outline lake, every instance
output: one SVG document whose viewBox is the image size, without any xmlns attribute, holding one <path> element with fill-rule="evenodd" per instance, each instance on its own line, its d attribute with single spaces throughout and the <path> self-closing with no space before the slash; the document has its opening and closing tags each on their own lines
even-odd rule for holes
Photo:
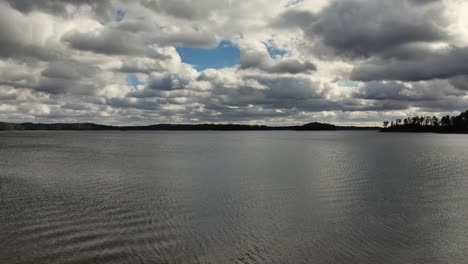
<svg viewBox="0 0 468 264">
<path fill-rule="evenodd" d="M 468 263 L 468 135 L 410 134 L 367 132 L 296 132 L 292 131 L 250 132 L 50 132 L 24 132 L 0 132 L 0 263 L 296 263 Z"/>
</svg>

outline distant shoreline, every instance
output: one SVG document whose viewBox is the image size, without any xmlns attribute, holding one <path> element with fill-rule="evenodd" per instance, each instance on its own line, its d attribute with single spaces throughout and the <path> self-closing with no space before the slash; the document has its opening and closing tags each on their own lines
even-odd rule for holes
<svg viewBox="0 0 468 264">
<path fill-rule="evenodd" d="M 299 126 L 276 126 L 254 125 L 232 124 L 162 124 L 142 126 L 110 126 L 91 123 L 57 123 L 53 124 L 37 123 L 10 123 L 0 122 L 0 131 L 20 131 L 24 130 L 29 131 L 165 131 L 248 131 L 332 131 L 355 130 L 377 131 L 382 129 L 379 127 L 367 127 L 345 126 L 338 126 L 330 124 L 314 122 Z"/>
<path fill-rule="evenodd" d="M 457 116 L 451 116 L 447 115 L 441 118 L 434 116 L 418 116 L 408 117 L 404 119 L 397 119 L 394 121 L 383 121 L 383 128 L 380 132 L 393 133 L 391 132 L 410 133 L 428 133 L 451 134 L 468 134 L 468 111 L 466 111 L 461 113 Z"/>
</svg>

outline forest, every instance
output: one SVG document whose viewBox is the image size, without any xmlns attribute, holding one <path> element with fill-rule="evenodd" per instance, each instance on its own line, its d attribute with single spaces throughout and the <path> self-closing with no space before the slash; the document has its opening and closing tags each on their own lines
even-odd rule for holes
<svg viewBox="0 0 468 264">
<path fill-rule="evenodd" d="M 397 119 L 394 121 L 383 121 L 383 127 L 382 132 L 423 132 L 446 133 L 468 133 L 468 111 L 466 111 L 461 113 L 457 116 L 451 116 L 447 115 L 440 118 L 435 116 L 418 116 L 410 117 L 402 119 Z"/>
<path fill-rule="evenodd" d="M 235 124 L 162 124 L 142 126 L 112 126 L 89 123 L 57 123 L 53 124 L 35 123 L 21 123 L 17 124 L 13 123 L 0 122 L 0 131 L 5 130 L 9 131 L 14 130 L 73 130 L 77 131 L 100 130 L 128 131 L 137 130 L 165 130 L 182 131 L 186 130 L 205 131 L 263 131 L 282 130 L 305 131 L 325 131 L 348 130 L 379 130 L 379 127 L 365 127 L 343 126 L 338 126 L 331 124 L 314 122 L 298 126 L 275 126 L 257 125 Z"/>
</svg>

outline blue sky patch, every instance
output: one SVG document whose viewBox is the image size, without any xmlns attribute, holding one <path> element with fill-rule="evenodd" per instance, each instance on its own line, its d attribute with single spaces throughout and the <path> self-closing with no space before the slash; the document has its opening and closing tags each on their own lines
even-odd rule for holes
<svg viewBox="0 0 468 264">
<path fill-rule="evenodd" d="M 264 42 L 264 44 L 267 48 L 267 50 L 271 58 L 274 59 L 280 58 L 288 54 L 288 50 L 284 49 L 281 49 L 276 46 L 273 40 L 268 40 L 270 41 Z"/>
<path fill-rule="evenodd" d="M 233 43 L 225 40 L 220 42 L 216 48 L 200 48 L 180 47 L 176 48 L 182 60 L 182 62 L 193 65 L 194 68 L 200 71 L 210 68 L 217 69 L 231 67 L 237 64 L 240 59 L 240 51 L 238 47 Z"/>
<path fill-rule="evenodd" d="M 117 9 L 114 14 L 114 17 L 115 21 L 120 22 L 124 19 L 126 15 L 126 11 L 121 9 Z"/>
<path fill-rule="evenodd" d="M 130 86 L 137 86 L 143 83 L 139 81 L 136 75 L 137 74 L 130 74 L 129 76 L 128 74 L 127 80 L 127 84 Z"/>
<path fill-rule="evenodd" d="M 270 57 L 274 59 L 285 56 L 288 52 L 287 50 L 279 49 L 272 46 L 267 45 L 267 49 L 270 56 Z"/>
<path fill-rule="evenodd" d="M 340 86 L 344 87 L 355 88 L 359 87 L 359 82 L 351 81 L 344 81 L 342 82 L 341 82 L 336 83 Z"/>
</svg>

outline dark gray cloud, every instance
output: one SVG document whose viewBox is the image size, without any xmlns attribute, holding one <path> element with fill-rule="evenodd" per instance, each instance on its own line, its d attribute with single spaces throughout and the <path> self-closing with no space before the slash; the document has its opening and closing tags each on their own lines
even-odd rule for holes
<svg viewBox="0 0 468 264">
<path fill-rule="evenodd" d="M 147 60 L 145 61 L 149 61 L 147 63 L 140 61 L 136 59 L 127 59 L 118 70 L 125 73 L 144 73 L 149 74 L 153 72 L 161 72 L 167 70 L 167 69 L 163 64 L 156 62 L 158 61 Z"/>
<path fill-rule="evenodd" d="M 177 32 L 164 32 L 153 38 L 153 41 L 164 46 L 181 46 L 199 48 L 213 48 L 217 46 L 217 40 L 214 34 L 211 32 L 200 30 L 184 30 Z"/>
<path fill-rule="evenodd" d="M 351 108 L 356 109 L 360 105 L 353 99 L 347 102 L 332 102 L 326 99 L 328 88 L 324 87 L 322 83 L 313 81 L 305 77 L 299 78 L 291 76 L 248 75 L 228 82 L 224 81 L 225 76 L 208 73 L 201 73 L 197 79 L 185 79 L 181 76 L 175 75 L 163 75 L 158 78 L 153 77 L 148 86 L 143 90 L 129 94 L 138 100 L 122 99 L 112 99 L 114 106 L 142 109 L 155 108 L 177 105 L 176 109 L 183 107 L 193 109 L 201 105 L 203 112 L 190 113 L 203 120 L 242 120 L 259 116 L 266 117 L 284 116 L 301 111 L 317 111 L 334 110 L 344 108 Z M 197 82 L 207 82 L 211 84 L 210 90 L 200 90 L 196 88 Z"/>
<path fill-rule="evenodd" d="M 43 60 L 45 61 L 53 59 L 60 55 L 61 51 L 57 46 L 53 45 L 45 46 L 41 43 L 36 42 L 32 30 L 39 31 L 42 29 L 33 24 L 29 24 L 22 15 L 12 12 L 8 12 L 0 0 L 0 58 L 13 58 L 21 60 Z M 29 29 L 29 32 L 24 29 Z"/>
<path fill-rule="evenodd" d="M 52 59 L 56 59 L 60 54 L 61 51 L 54 51 L 52 47 L 52 49 L 47 49 L 41 46 L 33 44 L 28 44 L 20 43 L 8 39 L 4 40 L 0 40 L 0 58 L 13 58 L 24 61 L 33 60 L 40 60 L 47 61 Z"/>
<path fill-rule="evenodd" d="M 214 34 L 207 31 L 191 29 L 187 30 L 181 30 L 173 32 L 162 31 L 149 33 L 147 26 L 143 26 L 139 23 L 119 23 L 108 26 L 97 32 L 87 32 L 73 31 L 69 32 L 62 37 L 62 41 L 66 43 L 73 49 L 111 55 L 143 55 L 151 51 L 147 48 L 151 45 L 170 46 L 183 46 L 200 48 L 213 47 L 217 47 L 217 40 Z"/>
<path fill-rule="evenodd" d="M 449 36 L 442 28 L 444 22 L 440 6 L 426 5 L 437 3 L 439 1 L 413 1 L 409 2 L 404 0 L 387 1 L 379 0 L 372 1 L 364 0 L 350 0 L 346 1 L 333 1 L 319 13 L 315 14 L 300 11 L 286 11 L 277 23 L 284 25 L 295 25 L 303 29 L 306 35 L 311 39 L 319 38 L 327 46 L 332 48 L 339 54 L 351 56 L 370 56 L 404 44 L 416 42 L 431 42 L 447 40 Z"/>
<path fill-rule="evenodd" d="M 356 96 L 358 98 L 369 100 L 384 100 L 407 101 L 419 101 L 436 100 L 443 96 L 449 95 L 447 89 L 448 85 L 447 82 L 437 82 L 437 84 L 431 83 L 422 83 L 386 82 L 368 82 L 360 89 Z"/>
<path fill-rule="evenodd" d="M 190 79 L 180 75 L 170 74 L 162 74 L 164 75 L 154 76 L 150 79 L 148 84 L 148 88 L 155 90 L 172 90 L 188 88 L 187 87 L 190 82 Z"/>
<path fill-rule="evenodd" d="M 381 111 L 407 109 L 411 107 L 420 108 L 424 111 L 438 111 L 462 109 L 466 107 L 462 105 L 467 102 L 462 98 L 467 95 L 466 91 L 461 90 L 456 87 L 448 80 L 437 80 L 435 81 L 404 82 L 398 81 L 392 81 L 380 82 L 374 81 L 365 83 L 354 95 L 354 98 L 365 100 L 372 107 Z"/>
<path fill-rule="evenodd" d="M 46 69 L 42 71 L 41 75 L 44 77 L 49 78 L 69 80 L 78 80 L 84 78 L 94 77 L 100 69 L 98 67 L 76 62 L 72 61 L 55 61 L 50 63 Z"/>
<path fill-rule="evenodd" d="M 451 85 L 452 85 L 458 89 L 468 91 L 468 75 L 461 75 L 450 79 L 450 81 Z"/>
<path fill-rule="evenodd" d="M 414 54 L 410 54 L 406 57 L 401 56 L 395 57 L 376 57 L 356 66 L 351 75 L 352 79 L 363 81 L 386 80 L 416 81 L 438 79 L 445 79 L 461 75 L 468 74 L 468 66 L 466 62 L 468 59 L 468 48 L 463 48 L 451 47 L 438 50 L 415 50 Z"/>
<path fill-rule="evenodd" d="M 466 74 L 468 69 L 464 62 L 468 55 L 465 48 L 453 47 L 438 50 L 429 48 L 428 44 L 451 41 L 446 29 L 447 19 L 444 15 L 442 1 L 428 0 L 369 1 L 365 0 L 351 0 L 347 1 L 333 1 L 321 11 L 315 14 L 299 11 L 286 11 L 278 22 L 288 26 L 295 25 L 301 28 L 309 39 L 319 39 L 328 48 L 334 50 L 336 54 L 354 57 L 366 58 L 365 62 L 357 63 L 351 75 L 352 79 L 362 81 L 395 80 L 408 81 L 415 81 L 450 78 L 456 76 Z"/>
<path fill-rule="evenodd" d="M 104 72 L 99 67 L 68 60 L 63 60 L 59 61 L 54 61 L 49 63 L 48 67 L 41 72 L 41 75 L 38 83 L 32 87 L 34 90 L 52 94 L 63 94 L 86 95 L 93 95 L 97 93 L 99 89 L 105 86 L 106 81 Z"/>
<path fill-rule="evenodd" d="M 296 10 L 292 9 L 293 10 L 288 10 L 283 13 L 280 17 L 276 19 L 273 23 L 274 26 L 282 28 L 297 27 L 306 28 L 310 26 L 317 21 L 318 18 L 317 15 L 309 11 Z"/>
<path fill-rule="evenodd" d="M 97 53 L 112 55 L 135 55 L 143 53 L 145 49 L 137 36 L 127 32 L 114 29 L 107 29 L 107 28 L 102 31 L 95 33 L 84 33 L 77 31 L 73 31 L 66 34 L 62 37 L 63 41 L 69 44 L 70 47 L 77 50 L 89 51 Z"/>
<path fill-rule="evenodd" d="M 220 107 L 239 107 L 260 106 L 266 109 L 285 109 L 299 107 L 307 102 L 312 102 L 326 104 L 325 95 L 327 91 L 322 86 L 320 82 L 316 82 L 304 77 L 275 76 L 257 75 L 250 75 L 237 79 L 235 83 L 226 83 L 217 76 L 210 76 L 202 73 L 198 80 L 205 81 L 209 81 L 213 86 L 209 97 L 199 100 L 204 103 L 206 108 L 211 109 L 216 109 Z"/>
<path fill-rule="evenodd" d="M 135 100 L 131 100 L 127 98 L 109 98 L 107 99 L 106 100 L 106 105 L 117 108 L 131 108 L 147 110 L 156 110 L 160 109 L 160 106 L 166 104 L 166 100 L 162 98 L 153 99 L 149 100 L 146 98 L 139 99 Z"/>
<path fill-rule="evenodd" d="M 317 70 L 317 67 L 312 62 L 308 61 L 302 61 L 298 59 L 285 57 L 282 58 L 272 59 L 269 55 L 266 50 L 241 50 L 241 58 L 239 64 L 240 69 L 258 69 L 268 73 L 287 73 L 291 74 L 308 73 L 312 72 Z"/>
<path fill-rule="evenodd" d="M 88 6 L 99 15 L 111 15 L 112 10 L 110 7 L 110 0 L 101 0 L 97 1 L 91 0 L 32 0 L 5 0 L 11 7 L 21 12 L 25 13 L 29 13 L 35 11 L 41 11 L 53 14 L 60 15 L 64 16 L 69 15 L 67 7 L 75 7 Z"/>
<path fill-rule="evenodd" d="M 216 10 L 226 8 L 230 8 L 233 1 L 225 0 L 200 0 L 196 1 L 176 0 L 169 1 L 163 0 L 142 0 L 142 4 L 147 7 L 155 11 L 167 14 L 178 18 L 187 19 L 196 19 L 205 18 L 211 14 Z"/>
<path fill-rule="evenodd" d="M 409 2 L 416 4 L 424 5 L 425 4 L 429 4 L 441 2 L 443 0 L 409 0 Z"/>
<path fill-rule="evenodd" d="M 267 69 L 267 72 L 274 73 L 292 73 L 290 74 L 305 73 L 312 72 L 317 70 L 317 67 L 311 62 L 307 61 L 303 62 L 296 59 L 283 59 L 269 69 Z"/>
<path fill-rule="evenodd" d="M 75 0 L 77 1 L 69 0 L 36 0 L 32 1 L 26 0 L 6 0 L 12 7 L 22 12 L 27 13 L 37 10 L 42 10 L 51 11 L 55 13 L 65 13 L 67 5 L 81 5 L 91 3 L 91 1 L 83 0 Z"/>
<path fill-rule="evenodd" d="M 256 68 L 264 71 L 270 73 L 288 73 L 292 74 L 305 73 L 309 73 L 317 70 L 317 67 L 312 63 L 308 61 L 302 61 L 295 59 L 279 59 L 278 61 L 270 62 L 271 63 L 266 62 L 262 62 L 246 64 L 241 64 L 241 68 L 244 69 Z"/>
</svg>

